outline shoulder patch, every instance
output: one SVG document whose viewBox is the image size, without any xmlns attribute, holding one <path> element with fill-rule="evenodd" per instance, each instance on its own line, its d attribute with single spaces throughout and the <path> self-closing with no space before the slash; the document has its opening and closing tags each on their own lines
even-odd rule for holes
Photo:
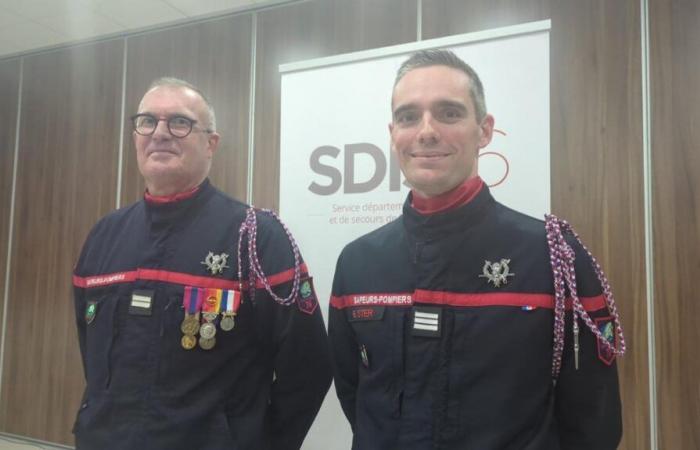
<svg viewBox="0 0 700 450">
<path fill-rule="evenodd" d="M 310 277 L 300 279 L 299 291 L 297 301 L 298 308 L 303 312 L 307 314 L 313 314 L 318 305 L 317 297 L 313 285 L 312 277 Z"/>
<path fill-rule="evenodd" d="M 612 316 L 604 316 L 606 317 L 595 318 L 595 323 L 602 335 L 612 346 L 616 346 L 616 342 L 614 328 L 614 322 Z M 596 339 L 598 355 L 598 357 L 605 365 L 611 366 L 615 358 L 615 354 L 607 347 L 602 343 L 600 339 Z"/>
</svg>

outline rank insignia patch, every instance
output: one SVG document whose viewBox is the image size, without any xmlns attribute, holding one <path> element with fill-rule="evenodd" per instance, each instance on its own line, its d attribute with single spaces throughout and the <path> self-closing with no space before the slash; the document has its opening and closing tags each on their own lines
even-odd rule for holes
<svg viewBox="0 0 700 450">
<path fill-rule="evenodd" d="M 129 307 L 129 314 L 133 315 L 146 316 L 151 316 L 152 308 L 152 303 L 154 295 L 154 291 L 150 290 L 136 290 L 132 292 L 131 301 Z"/>
<path fill-rule="evenodd" d="M 210 251 L 201 264 L 205 265 L 212 275 L 222 274 L 225 268 L 230 268 L 226 263 L 229 256 L 228 254 L 224 253 L 217 255 Z"/>
<path fill-rule="evenodd" d="M 615 346 L 616 342 L 613 318 L 609 316 L 595 319 L 595 323 L 602 335 L 610 345 Z M 615 358 L 614 352 L 606 346 L 598 339 L 596 340 L 599 359 L 608 366 L 612 365 Z"/>
<path fill-rule="evenodd" d="M 440 307 L 414 306 L 413 311 L 412 335 L 415 336 L 430 337 L 437 338 L 441 336 L 442 308 Z"/>
<path fill-rule="evenodd" d="M 300 310 L 307 314 L 312 314 L 315 310 L 318 305 L 318 303 L 312 281 L 312 277 L 300 280 L 299 293 L 297 300 L 297 304 Z"/>
<path fill-rule="evenodd" d="M 510 272 L 509 263 L 510 265 L 510 259 L 503 258 L 498 262 L 493 263 L 487 260 L 486 260 L 482 270 L 482 274 L 479 275 L 480 278 L 487 278 L 487 283 L 493 283 L 494 287 L 499 287 L 503 284 L 507 284 L 508 280 L 508 277 L 512 277 L 516 274 Z"/>
<path fill-rule="evenodd" d="M 96 315 L 97 309 L 97 302 L 95 301 L 89 301 L 87 304 L 85 312 L 85 320 L 87 324 L 91 324 L 93 322 Z"/>
</svg>

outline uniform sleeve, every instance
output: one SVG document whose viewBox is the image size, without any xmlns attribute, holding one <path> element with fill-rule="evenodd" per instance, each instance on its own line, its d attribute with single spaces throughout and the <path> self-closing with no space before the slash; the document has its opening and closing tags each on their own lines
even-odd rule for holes
<svg viewBox="0 0 700 450">
<path fill-rule="evenodd" d="M 86 329 L 86 324 L 83 315 L 86 308 L 85 294 L 84 289 L 74 285 L 73 289 L 74 291 L 74 302 L 76 318 L 77 332 L 78 339 L 82 362 L 83 362 L 83 368 L 85 379 L 87 381 L 87 375 L 85 369 L 85 349 L 86 341 L 85 337 Z"/>
<path fill-rule="evenodd" d="M 343 270 L 342 253 L 337 264 L 333 283 L 332 296 L 329 306 L 329 339 L 331 347 L 331 358 L 333 365 L 334 378 L 336 392 L 345 415 L 347 417 L 354 434 L 356 421 L 356 395 L 358 384 L 359 351 L 357 341 L 351 326 L 342 307 L 342 298 L 344 291 L 342 286 Z"/>
<path fill-rule="evenodd" d="M 621 438 L 622 429 L 621 409 L 616 359 L 600 345 L 596 337 L 581 319 L 579 319 L 580 334 L 579 369 L 575 368 L 571 311 L 567 311 L 565 346 L 562 362 L 562 367 L 556 389 L 556 412 L 561 446 L 562 450 L 613 450 L 617 448 Z M 590 258 L 577 242 L 568 242 L 576 250 L 576 271 L 578 296 L 583 300 L 594 299 L 602 300 L 602 289 L 591 264 Z M 612 323 L 612 318 L 606 307 L 588 312 L 595 324 L 603 330 Z"/>
<path fill-rule="evenodd" d="M 307 274 L 303 272 L 300 292 L 293 304 L 286 306 L 275 301 L 265 289 L 257 288 L 256 293 L 256 305 L 262 322 L 270 321 L 273 374 L 268 414 L 273 450 L 299 449 L 317 413 L 330 386 L 332 376 L 326 330 L 311 279 Z M 283 229 L 273 222 L 258 235 L 258 246 L 263 255 L 260 259 L 264 270 L 275 285 L 273 291 L 282 298 L 286 297 L 292 289 L 294 259 L 289 241 Z"/>
<path fill-rule="evenodd" d="M 85 314 L 87 305 L 86 294 L 86 289 L 76 284 L 76 276 L 82 276 L 85 261 L 93 234 L 95 233 L 95 228 L 93 228 L 86 239 L 84 244 L 78 261 L 75 266 L 73 273 L 73 281 L 74 303 L 77 333 L 85 380 L 87 380 L 86 366 L 85 362 L 86 354 L 86 327 Z"/>
</svg>

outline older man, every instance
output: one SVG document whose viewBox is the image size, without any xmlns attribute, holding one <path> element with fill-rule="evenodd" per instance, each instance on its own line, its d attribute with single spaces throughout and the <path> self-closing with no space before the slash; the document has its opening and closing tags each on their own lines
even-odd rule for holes
<svg viewBox="0 0 700 450">
<path fill-rule="evenodd" d="M 546 225 L 497 203 L 477 173 L 478 151 L 490 143 L 495 119 L 487 113 L 482 84 L 473 69 L 449 51 L 429 50 L 416 53 L 400 66 L 392 94 L 391 147 L 411 188 L 401 218 L 347 245 L 338 259 L 329 314 L 329 328 L 337 394 L 353 430 L 353 449 L 362 450 L 507 450 L 611 450 L 617 447 L 621 434 L 620 400 L 614 357 L 625 347 L 609 288 L 602 290 L 589 256 L 561 220 L 548 216 Z M 564 312 L 573 305 L 574 315 Z"/>
<path fill-rule="evenodd" d="M 132 117 L 138 166 L 147 186 L 143 199 L 102 218 L 89 234 L 74 273 L 76 317 L 87 386 L 74 428 L 78 450 L 138 449 L 158 450 L 299 449 L 329 387 L 331 374 L 325 329 L 310 279 L 292 237 L 271 213 L 258 212 L 216 190 L 207 178 L 219 141 L 213 108 L 199 89 L 181 80 L 167 78 L 156 80 L 141 100 L 137 114 Z"/>
</svg>

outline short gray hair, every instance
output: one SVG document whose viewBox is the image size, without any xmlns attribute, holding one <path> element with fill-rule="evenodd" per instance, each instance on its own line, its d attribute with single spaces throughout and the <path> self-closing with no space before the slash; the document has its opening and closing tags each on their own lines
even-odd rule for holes
<svg viewBox="0 0 700 450">
<path fill-rule="evenodd" d="M 216 118 L 214 108 L 204 93 L 199 88 L 184 80 L 175 77 L 167 76 L 155 79 L 150 85 L 147 92 L 159 87 L 186 88 L 191 90 L 198 94 L 202 99 L 207 107 L 208 117 L 208 122 L 207 126 L 210 131 L 215 132 L 216 130 Z"/>
<path fill-rule="evenodd" d="M 483 86 L 481 81 L 475 70 L 456 55 L 452 51 L 439 49 L 428 49 L 419 51 L 413 54 L 405 61 L 401 65 L 398 70 L 394 84 L 394 88 L 403 77 L 409 72 L 415 69 L 433 66 L 446 66 L 463 72 L 470 78 L 470 85 L 469 92 L 474 104 L 476 119 L 480 122 L 486 116 L 487 111 Z"/>
</svg>

